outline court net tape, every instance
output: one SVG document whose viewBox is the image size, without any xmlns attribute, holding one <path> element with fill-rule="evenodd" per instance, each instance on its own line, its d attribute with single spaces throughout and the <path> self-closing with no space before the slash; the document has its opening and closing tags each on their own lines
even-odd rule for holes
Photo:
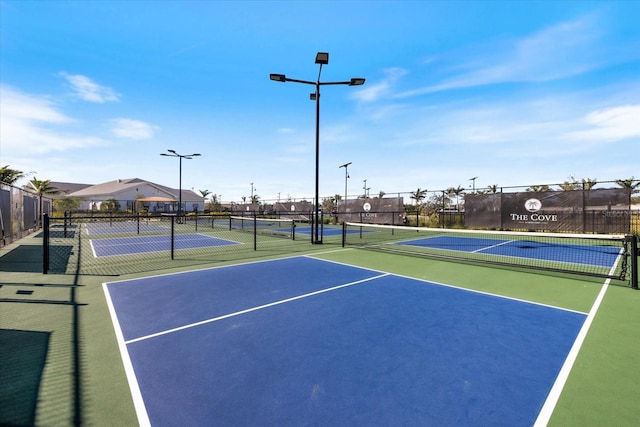
<svg viewBox="0 0 640 427">
<path fill-rule="evenodd" d="M 356 223 L 345 222 L 343 226 L 343 246 L 348 246 L 464 261 L 569 273 L 624 280 L 627 274 L 630 243 L 629 237 L 621 235 L 571 234 L 532 232 L 487 231 L 454 229 L 441 229 Z"/>
</svg>

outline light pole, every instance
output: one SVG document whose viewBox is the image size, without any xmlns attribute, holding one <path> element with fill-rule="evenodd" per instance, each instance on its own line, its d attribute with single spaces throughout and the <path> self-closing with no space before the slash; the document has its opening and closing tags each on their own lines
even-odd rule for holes
<svg viewBox="0 0 640 427">
<path fill-rule="evenodd" d="M 345 168 L 345 188 L 344 207 L 344 212 L 346 215 L 347 209 L 347 181 L 349 177 L 348 172 L 348 166 L 352 164 L 352 162 L 349 162 L 338 167 L 341 168 Z"/>
<path fill-rule="evenodd" d="M 182 187 L 181 183 L 182 177 L 182 159 L 191 159 L 195 157 L 202 155 L 197 153 L 185 155 L 178 154 L 175 150 L 169 149 L 167 151 L 172 154 L 161 153 L 160 155 L 162 156 L 175 157 L 179 158 L 179 202 L 177 215 L 179 219 L 181 217 L 182 203 Z"/>
<path fill-rule="evenodd" d="M 471 181 L 472 181 L 473 188 L 472 189 L 473 193 L 475 193 L 475 182 L 478 177 L 477 176 L 472 178 L 468 179 Z"/>
<path fill-rule="evenodd" d="M 346 85 L 351 86 L 364 85 L 365 78 L 351 78 L 350 81 L 324 82 L 320 81 L 322 66 L 328 64 L 329 56 L 328 52 L 318 52 L 314 63 L 319 64 L 319 72 L 316 82 L 289 78 L 282 74 L 270 74 L 270 79 L 279 82 L 292 82 L 315 85 L 315 93 L 311 93 L 310 99 L 316 101 L 316 139 L 315 143 L 316 147 L 315 170 L 315 202 L 314 211 L 315 221 L 312 222 L 312 243 L 317 244 L 322 244 L 321 236 L 319 236 L 318 211 L 319 209 L 319 133 L 320 111 L 320 86 L 325 85 Z"/>
</svg>

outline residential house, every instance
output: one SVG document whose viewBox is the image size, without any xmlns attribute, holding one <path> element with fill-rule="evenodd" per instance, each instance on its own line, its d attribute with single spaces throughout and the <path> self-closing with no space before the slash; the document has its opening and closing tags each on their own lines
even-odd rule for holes
<svg viewBox="0 0 640 427">
<path fill-rule="evenodd" d="M 118 202 L 120 211 L 134 211 L 143 210 L 155 213 L 165 213 L 176 212 L 180 196 L 178 190 L 137 178 L 130 179 L 120 179 L 96 185 L 74 184 L 53 182 L 50 184 L 61 192 L 56 197 L 71 197 L 81 200 L 80 210 L 100 210 L 102 203 L 112 199 Z M 190 190 L 182 189 L 182 208 L 184 212 L 198 211 L 203 212 L 205 205 L 204 198 Z"/>
</svg>

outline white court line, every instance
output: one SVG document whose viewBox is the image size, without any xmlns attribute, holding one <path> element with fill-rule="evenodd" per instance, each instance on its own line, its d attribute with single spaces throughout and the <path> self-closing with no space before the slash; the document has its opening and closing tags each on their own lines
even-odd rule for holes
<svg viewBox="0 0 640 427">
<path fill-rule="evenodd" d="M 199 326 L 232 317 L 256 311 L 297 300 L 324 293 L 370 281 L 390 275 L 389 273 L 376 276 L 328 288 L 290 298 L 251 308 L 205 320 L 185 325 L 148 335 L 126 341 L 125 344 L 129 344 L 168 334 L 179 331 Z"/>
<path fill-rule="evenodd" d="M 535 422 L 534 427 L 542 427 L 547 426 L 556 406 L 565 385 L 582 346 L 608 288 L 611 279 L 606 279 L 579 333 L 555 381 Z M 619 255 L 610 271 L 610 275 L 614 273 L 621 258 Z M 621 249 L 620 255 L 623 255 Z"/>
<path fill-rule="evenodd" d="M 470 253 L 478 253 L 487 250 L 504 245 L 514 242 L 515 241 L 511 240 L 509 241 L 504 241 L 500 243 L 475 250 Z"/>
<path fill-rule="evenodd" d="M 123 364 L 130 389 L 134 406 L 138 420 L 139 426 L 146 427 L 151 425 L 141 392 L 130 357 L 126 346 L 115 308 L 111 299 L 108 289 L 108 283 L 103 283 L 103 289 L 113 324 Z"/>
</svg>

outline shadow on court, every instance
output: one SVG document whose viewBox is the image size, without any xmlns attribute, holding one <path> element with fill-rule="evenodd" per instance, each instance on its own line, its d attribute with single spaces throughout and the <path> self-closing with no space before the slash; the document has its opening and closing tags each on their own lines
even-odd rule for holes
<svg viewBox="0 0 640 427">
<path fill-rule="evenodd" d="M 42 268 L 43 250 L 41 245 L 19 245 L 19 246 L 0 257 L 0 271 L 9 272 L 42 272 Z"/>
<path fill-rule="evenodd" d="M 41 379 L 47 357 L 51 332 L 35 331 L 0 329 L 0 359 L 3 365 L 0 371 L 0 382 L 3 391 L 0 395 L 0 425 L 35 425 L 35 416 Z"/>
</svg>

